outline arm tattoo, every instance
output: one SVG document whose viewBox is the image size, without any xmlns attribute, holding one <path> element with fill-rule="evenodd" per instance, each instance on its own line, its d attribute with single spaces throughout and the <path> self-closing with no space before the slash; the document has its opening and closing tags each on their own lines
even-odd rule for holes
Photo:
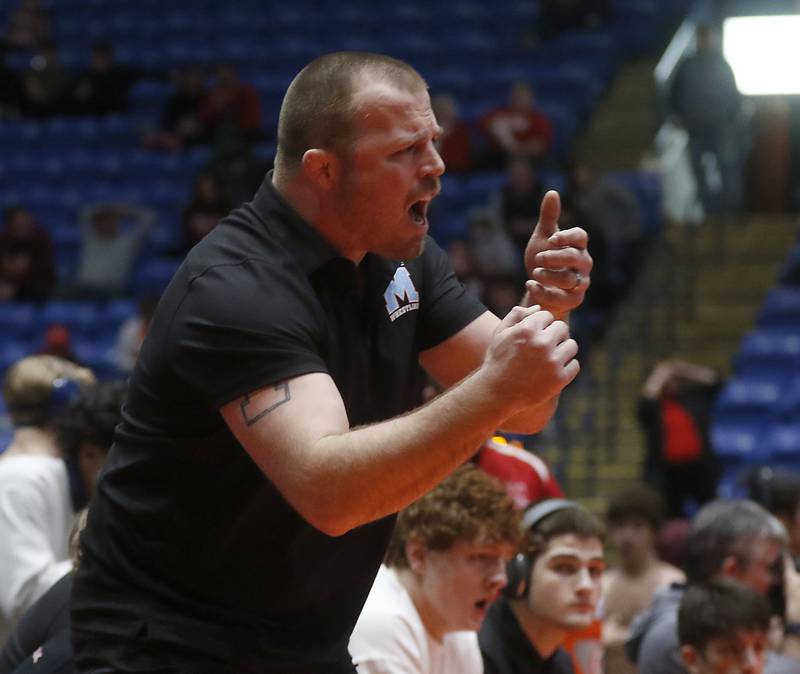
<svg viewBox="0 0 800 674">
<path fill-rule="evenodd" d="M 250 394 L 246 394 L 243 398 L 240 406 L 246 426 L 251 426 L 278 407 L 288 402 L 291 398 L 289 386 L 288 382 L 283 382 L 274 385 L 274 390 L 282 393 L 282 397 L 261 411 L 247 410 L 251 402 Z"/>
</svg>

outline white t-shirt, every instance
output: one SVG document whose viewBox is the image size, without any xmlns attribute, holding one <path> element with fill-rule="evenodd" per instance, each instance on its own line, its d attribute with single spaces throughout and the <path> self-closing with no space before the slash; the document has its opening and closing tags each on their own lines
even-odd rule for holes
<svg viewBox="0 0 800 674">
<path fill-rule="evenodd" d="M 72 509 L 66 465 L 62 459 L 40 455 L 5 456 L 0 462 L 0 639 L 6 636 L 11 627 L 33 603 L 71 568 L 68 552 L 69 535 L 76 517 Z"/>
<path fill-rule="evenodd" d="M 350 640 L 349 649 L 354 663 L 358 668 L 359 674 L 482 674 L 483 666 L 476 633 L 469 631 L 448 633 L 440 643 L 428 634 L 410 597 L 393 570 L 382 565 Z"/>
</svg>

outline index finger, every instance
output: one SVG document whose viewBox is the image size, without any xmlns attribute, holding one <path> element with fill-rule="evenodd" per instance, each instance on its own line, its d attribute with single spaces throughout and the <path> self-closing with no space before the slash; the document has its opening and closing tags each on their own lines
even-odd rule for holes
<svg viewBox="0 0 800 674">
<path fill-rule="evenodd" d="M 585 249 L 588 247 L 589 237 L 587 232 L 583 229 L 579 227 L 572 227 L 572 228 L 558 232 L 550 239 L 550 243 L 554 246 L 561 247 L 571 246 L 580 249 Z"/>
</svg>

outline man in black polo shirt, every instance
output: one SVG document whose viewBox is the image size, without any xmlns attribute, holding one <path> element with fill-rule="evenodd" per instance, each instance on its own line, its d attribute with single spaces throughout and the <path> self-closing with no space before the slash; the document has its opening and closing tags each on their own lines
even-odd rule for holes
<svg viewBox="0 0 800 674">
<path fill-rule="evenodd" d="M 582 229 L 558 231 L 559 196 L 549 193 L 525 258 L 532 275 L 522 303 L 501 322 L 463 290 L 442 251 L 427 236 L 427 206 L 437 193 L 444 166 L 433 144 L 439 133 L 423 79 L 405 63 L 374 54 L 338 53 L 315 59 L 291 83 L 281 109 L 275 167 L 251 202 L 232 212 L 190 253 L 161 298 L 133 375 L 117 437 L 99 484 L 83 539 L 84 557 L 74 582 L 72 619 L 77 668 L 80 672 L 178 672 L 353 673 L 347 641 L 382 559 L 397 511 L 428 491 L 465 460 L 497 426 L 535 433 L 549 420 L 562 389 L 577 375 L 576 346 L 563 319 L 582 301 L 592 264 Z M 419 364 L 449 390 L 416 411 Z"/>
</svg>

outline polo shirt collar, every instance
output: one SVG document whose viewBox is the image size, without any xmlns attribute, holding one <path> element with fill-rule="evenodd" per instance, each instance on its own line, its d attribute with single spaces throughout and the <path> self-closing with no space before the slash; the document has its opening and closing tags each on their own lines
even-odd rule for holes
<svg viewBox="0 0 800 674">
<path fill-rule="evenodd" d="M 300 216 L 276 189 L 272 181 L 273 170 L 269 170 L 265 177 L 253 200 L 252 204 L 259 219 L 273 227 L 305 273 L 309 275 L 334 259 L 342 257 L 338 251 L 309 223 Z"/>
</svg>

